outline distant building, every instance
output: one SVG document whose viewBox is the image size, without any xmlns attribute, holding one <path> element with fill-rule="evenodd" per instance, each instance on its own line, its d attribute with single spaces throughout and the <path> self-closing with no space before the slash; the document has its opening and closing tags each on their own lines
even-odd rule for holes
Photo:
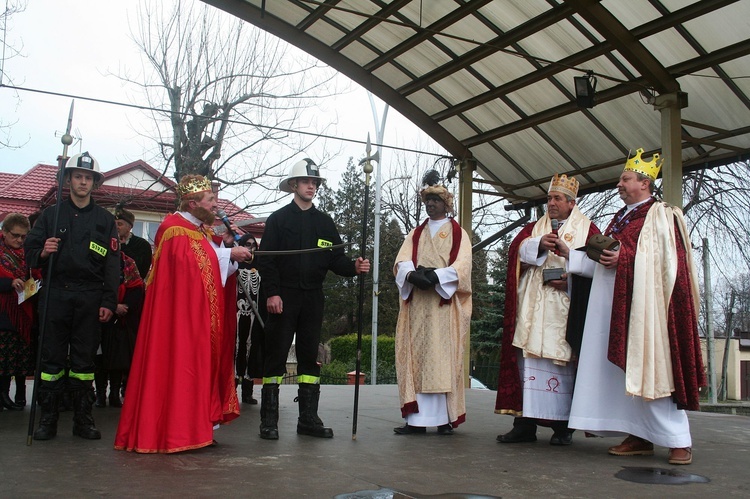
<svg viewBox="0 0 750 499">
<path fill-rule="evenodd" d="M 718 385 L 721 376 L 723 359 L 726 351 L 727 359 L 727 400 L 750 401 L 750 333 L 736 329 L 730 338 L 714 338 L 714 368 Z M 705 338 L 701 338 L 702 351 L 705 367 L 708 367 L 707 342 Z"/>
<path fill-rule="evenodd" d="M 134 234 L 143 237 L 152 243 L 159 225 L 166 215 L 175 211 L 177 206 L 176 183 L 162 174 L 142 160 L 138 160 L 109 171 L 103 172 L 103 184 L 92 193 L 96 203 L 112 211 L 119 202 L 135 215 Z M 38 164 L 22 174 L 0 173 L 0 223 L 10 212 L 18 212 L 27 215 L 54 205 L 58 188 L 57 175 L 58 166 Z M 251 232 L 259 241 L 265 228 L 265 223 L 247 223 L 256 218 L 229 201 L 219 199 L 219 207 L 245 232 Z M 218 230 L 223 229 L 223 225 L 218 221 Z M 67 189 L 64 189 L 63 196 L 67 196 Z"/>
</svg>

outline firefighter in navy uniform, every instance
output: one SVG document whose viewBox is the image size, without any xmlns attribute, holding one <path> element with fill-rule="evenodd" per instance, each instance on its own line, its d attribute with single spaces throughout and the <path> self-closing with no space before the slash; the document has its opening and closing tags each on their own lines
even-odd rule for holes
<svg viewBox="0 0 750 499">
<path fill-rule="evenodd" d="M 94 203 L 90 193 L 102 183 L 98 162 L 86 152 L 70 157 L 64 169 L 65 182 L 70 190 L 69 197 L 61 201 L 57 231 L 54 226 L 54 206 L 45 210 L 29 233 L 25 243 L 25 250 L 29 268 L 42 267 L 44 282 L 41 293 L 49 293 L 41 361 L 41 384 L 39 390 L 41 416 L 38 429 L 34 433 L 35 440 L 47 440 L 56 436 L 60 401 L 66 374 L 68 379 L 68 388 L 73 391 L 74 414 L 73 434 L 86 439 L 100 439 L 101 435 L 92 418 L 94 367 L 94 358 L 100 342 L 101 324 L 109 320 L 116 309 L 120 267 L 119 244 L 114 215 Z M 55 256 L 52 270 L 46 263 L 54 252 Z"/>
<path fill-rule="evenodd" d="M 267 319 L 265 330 L 263 385 L 261 393 L 261 414 L 260 437 L 264 439 L 278 439 L 279 385 L 286 371 L 286 363 L 289 350 L 296 333 L 296 352 L 298 363 L 298 387 L 299 415 L 296 433 L 329 439 L 334 435 L 331 429 L 324 426 L 317 413 L 320 391 L 320 366 L 316 363 L 322 325 L 324 301 L 323 282 L 329 269 L 338 275 L 349 276 L 369 272 L 370 262 L 360 257 L 352 261 L 340 247 L 332 250 L 298 254 L 258 256 L 257 263 L 266 297 Z M 269 216 L 260 245 L 261 250 L 295 250 L 330 247 L 341 243 L 340 235 L 331 217 L 315 208 L 312 201 L 322 181 L 316 164 L 311 159 L 304 159 L 291 166 L 289 174 L 278 186 L 281 191 L 295 194 L 293 201 Z"/>
</svg>

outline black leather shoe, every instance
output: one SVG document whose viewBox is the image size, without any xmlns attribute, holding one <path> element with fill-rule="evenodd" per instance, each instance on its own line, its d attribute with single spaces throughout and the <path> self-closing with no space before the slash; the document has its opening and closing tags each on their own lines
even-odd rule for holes
<svg viewBox="0 0 750 499">
<path fill-rule="evenodd" d="M 6 392 L 0 395 L 0 401 L 3 407 L 8 410 L 19 411 L 23 410 L 23 406 L 15 403 Z"/>
<path fill-rule="evenodd" d="M 278 428 L 275 426 L 268 426 L 264 427 L 261 423 L 260 432 L 260 438 L 268 440 L 278 440 L 279 438 Z"/>
<path fill-rule="evenodd" d="M 498 442 L 505 443 L 514 443 L 535 442 L 537 439 L 535 431 L 531 431 L 514 427 L 511 431 L 503 435 L 498 435 L 496 439 Z"/>
<path fill-rule="evenodd" d="M 572 439 L 573 430 L 563 430 L 565 431 L 555 432 L 549 441 L 550 445 L 571 445 Z"/>
<path fill-rule="evenodd" d="M 104 407 L 106 407 L 106 402 L 107 398 L 105 394 L 97 391 L 96 396 L 95 404 L 94 405 L 99 408 Z"/>
<path fill-rule="evenodd" d="M 437 427 L 437 433 L 440 435 L 451 435 L 455 432 L 454 431 L 450 423 L 442 425 L 441 425 Z"/>
<path fill-rule="evenodd" d="M 394 432 L 399 435 L 418 434 L 426 434 L 426 427 L 420 427 L 410 426 L 408 423 L 403 426 L 394 428 Z"/>
</svg>

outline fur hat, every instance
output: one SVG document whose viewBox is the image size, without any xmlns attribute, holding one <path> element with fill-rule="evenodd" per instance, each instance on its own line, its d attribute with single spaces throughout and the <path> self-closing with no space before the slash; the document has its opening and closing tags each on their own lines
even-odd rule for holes
<svg viewBox="0 0 750 499">
<path fill-rule="evenodd" d="M 127 222 L 131 227 L 134 226 L 135 218 L 133 213 L 123 208 L 118 208 L 115 212 L 115 220 L 123 220 Z"/>
</svg>

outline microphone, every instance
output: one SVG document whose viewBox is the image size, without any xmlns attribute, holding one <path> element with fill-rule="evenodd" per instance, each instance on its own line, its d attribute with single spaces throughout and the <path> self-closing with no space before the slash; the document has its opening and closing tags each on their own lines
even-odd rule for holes
<svg viewBox="0 0 750 499">
<path fill-rule="evenodd" d="M 551 219 L 551 229 L 552 234 L 558 235 L 559 226 L 559 222 L 558 219 Z M 556 247 L 554 251 L 554 254 L 559 255 L 559 251 Z"/>
<path fill-rule="evenodd" d="M 226 227 L 229 233 L 232 234 L 236 242 L 240 240 L 241 236 L 240 236 L 231 228 L 231 224 L 229 220 L 225 211 L 220 209 L 221 210 L 217 210 L 217 215 Z"/>
</svg>

